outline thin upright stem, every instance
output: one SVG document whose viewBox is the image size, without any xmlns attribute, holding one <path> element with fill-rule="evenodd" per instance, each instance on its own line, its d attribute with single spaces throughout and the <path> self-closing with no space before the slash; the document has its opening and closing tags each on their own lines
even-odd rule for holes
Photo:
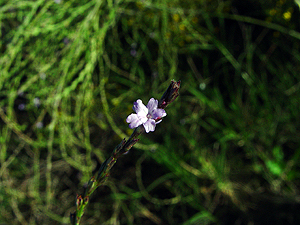
<svg viewBox="0 0 300 225">
<path fill-rule="evenodd" d="M 105 160 L 102 164 L 98 172 L 90 179 L 83 195 L 77 195 L 76 200 L 76 211 L 70 215 L 70 220 L 72 225 L 79 225 L 91 195 L 98 187 L 104 184 L 108 177 L 111 169 L 114 165 L 119 157 L 127 152 L 139 141 L 138 136 L 145 132 L 144 125 L 139 125 L 141 126 L 136 127 L 131 135 L 127 141 L 123 139 L 120 144 L 115 147 L 110 156 L 110 157 Z M 158 108 L 164 109 L 179 96 L 180 81 L 177 82 L 172 80 L 170 85 L 163 95 L 158 104 Z"/>
</svg>

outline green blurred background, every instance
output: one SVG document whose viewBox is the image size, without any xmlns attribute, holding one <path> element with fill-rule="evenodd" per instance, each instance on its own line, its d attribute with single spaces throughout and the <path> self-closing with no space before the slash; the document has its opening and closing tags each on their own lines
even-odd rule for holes
<svg viewBox="0 0 300 225">
<path fill-rule="evenodd" d="M 120 158 L 112 170 L 106 186 L 101 187 L 93 194 L 81 224 L 180 224 L 184 225 L 211 224 L 300 224 L 300 152 L 299 141 L 300 57 L 299 8 L 293 0 L 130 0 L 82 0 L 0 0 L 0 197 L 0 224 L 69 224 L 69 214 L 74 212 L 76 194 L 82 193 L 88 180 L 120 141 L 132 133 L 125 120 L 132 111 L 132 103 L 140 98 L 146 104 L 151 97 L 160 98 L 172 79 L 183 81 L 179 98 L 166 109 L 168 115 L 157 127 L 155 132 L 142 135 L 139 143 L 126 155 Z"/>
</svg>

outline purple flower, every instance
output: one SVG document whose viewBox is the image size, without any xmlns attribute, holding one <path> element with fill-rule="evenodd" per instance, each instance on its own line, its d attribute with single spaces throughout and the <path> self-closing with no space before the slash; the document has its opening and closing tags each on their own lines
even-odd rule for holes
<svg viewBox="0 0 300 225">
<path fill-rule="evenodd" d="M 155 126 L 160 122 L 161 122 L 161 118 L 166 116 L 167 115 L 164 109 L 161 109 L 157 108 L 158 104 L 158 100 L 156 100 L 153 98 L 151 98 L 148 103 L 146 108 L 146 106 L 142 103 L 142 100 L 138 99 L 135 103 L 134 101 L 133 109 L 136 113 L 137 114 L 133 113 L 128 116 L 126 120 L 127 123 L 130 123 L 129 126 L 132 129 L 137 127 L 143 124 L 144 127 L 146 132 L 148 133 L 155 130 Z"/>
</svg>

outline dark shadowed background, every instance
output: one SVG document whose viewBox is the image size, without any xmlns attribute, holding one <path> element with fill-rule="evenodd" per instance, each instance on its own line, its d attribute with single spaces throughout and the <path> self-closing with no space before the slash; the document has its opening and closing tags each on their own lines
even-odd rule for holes
<svg viewBox="0 0 300 225">
<path fill-rule="evenodd" d="M 300 106 L 300 57 L 299 8 L 293 0 L 264 1 L 246 0 L 86 0 L 82 1 L 74 0 L 0 0 L 0 224 L 69 224 L 69 214 L 74 212 L 76 194 L 82 193 L 87 182 L 122 139 L 128 137 L 132 132 L 125 120 L 132 111 L 132 103 L 140 98 L 146 104 L 150 98 L 160 98 L 172 79 L 181 80 L 180 97 L 166 109 L 167 115 L 154 131 L 140 136 L 140 140 L 129 153 L 119 159 L 113 169 L 105 186 L 99 187 L 93 195 L 82 220 L 82 224 L 104 224 L 108 225 L 137 224 L 179 224 L 186 225 L 209 224 L 239 225 L 274 224 L 300 224 L 300 197 L 299 193 L 300 177 Z"/>
</svg>

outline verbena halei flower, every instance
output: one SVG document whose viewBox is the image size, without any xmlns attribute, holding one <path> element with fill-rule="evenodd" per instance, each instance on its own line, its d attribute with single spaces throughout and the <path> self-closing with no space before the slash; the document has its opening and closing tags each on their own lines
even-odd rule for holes
<svg viewBox="0 0 300 225">
<path fill-rule="evenodd" d="M 161 118 L 166 116 L 167 115 L 164 109 L 157 108 L 158 106 L 158 101 L 153 98 L 151 98 L 148 103 L 146 108 L 146 106 L 142 103 L 142 100 L 138 99 L 135 103 L 134 101 L 133 109 L 136 113 L 137 114 L 133 113 L 131 114 L 127 117 L 126 122 L 129 123 L 129 127 L 132 129 L 137 127 L 143 124 L 143 125 L 147 134 L 151 131 L 154 131 L 156 126 L 160 121 L 161 123 Z"/>
</svg>

